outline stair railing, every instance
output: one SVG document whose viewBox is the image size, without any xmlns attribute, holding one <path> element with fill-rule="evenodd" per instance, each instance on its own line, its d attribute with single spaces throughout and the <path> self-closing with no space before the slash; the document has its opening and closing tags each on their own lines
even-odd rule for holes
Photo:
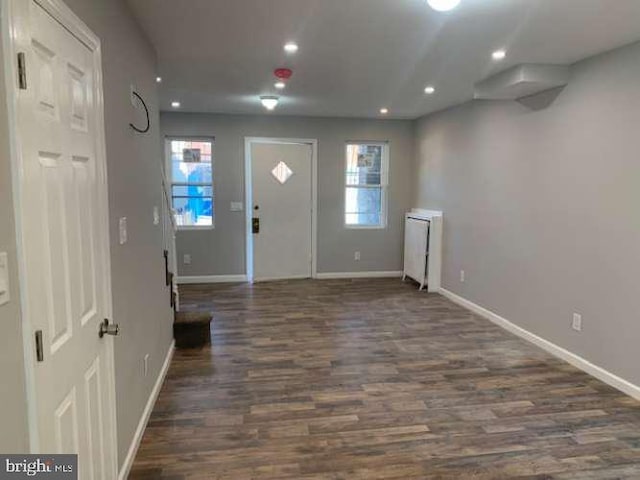
<svg viewBox="0 0 640 480">
<path fill-rule="evenodd" d="M 163 241 L 165 264 L 166 283 L 169 288 L 170 294 L 170 303 L 175 311 L 179 310 L 179 296 L 177 280 L 176 234 L 177 228 L 171 199 L 170 186 L 163 172 L 162 177 L 163 206 L 162 211 Z"/>
</svg>

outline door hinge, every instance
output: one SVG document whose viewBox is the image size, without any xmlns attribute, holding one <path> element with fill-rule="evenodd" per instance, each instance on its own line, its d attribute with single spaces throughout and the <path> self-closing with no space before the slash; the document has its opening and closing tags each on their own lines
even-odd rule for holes
<svg viewBox="0 0 640 480">
<path fill-rule="evenodd" d="M 43 340 L 42 337 L 42 330 L 36 330 L 35 334 L 36 357 L 38 362 L 43 362 L 44 360 Z"/>
<path fill-rule="evenodd" d="M 19 88 L 25 90 L 27 89 L 26 64 L 25 56 L 24 52 L 19 52 L 17 56 L 18 66 L 18 74 Z"/>
</svg>

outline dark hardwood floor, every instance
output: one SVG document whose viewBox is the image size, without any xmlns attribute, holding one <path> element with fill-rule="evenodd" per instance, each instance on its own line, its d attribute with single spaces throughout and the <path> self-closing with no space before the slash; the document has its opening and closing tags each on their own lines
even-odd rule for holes
<svg viewBox="0 0 640 480">
<path fill-rule="evenodd" d="M 281 479 L 313 480 L 364 479 L 572 479 L 587 480 L 640 479 L 640 403 L 511 335 L 440 296 L 417 291 L 414 285 L 395 279 L 376 280 L 296 281 L 246 285 L 191 286 L 180 289 L 183 309 L 207 308 L 214 312 L 212 348 L 177 352 L 134 463 L 130 479 L 214 479 L 218 480 Z"/>
</svg>

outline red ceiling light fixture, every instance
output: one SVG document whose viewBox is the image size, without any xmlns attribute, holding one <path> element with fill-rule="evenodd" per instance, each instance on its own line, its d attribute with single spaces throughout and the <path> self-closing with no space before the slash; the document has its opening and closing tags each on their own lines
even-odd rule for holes
<svg viewBox="0 0 640 480">
<path fill-rule="evenodd" d="M 285 68 L 278 68 L 273 72 L 277 80 L 274 86 L 277 90 L 282 90 L 286 88 L 286 83 L 293 73 L 291 69 Z"/>
<path fill-rule="evenodd" d="M 290 79 L 293 74 L 292 70 L 288 68 L 278 68 L 274 70 L 274 73 L 275 77 L 281 80 L 286 80 Z"/>
</svg>

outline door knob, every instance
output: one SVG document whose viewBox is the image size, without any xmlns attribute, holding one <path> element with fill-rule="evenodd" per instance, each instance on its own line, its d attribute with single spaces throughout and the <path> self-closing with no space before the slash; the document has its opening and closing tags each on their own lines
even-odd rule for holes
<svg viewBox="0 0 640 480">
<path fill-rule="evenodd" d="M 108 319 L 104 319 L 104 321 L 100 324 L 99 335 L 101 339 L 104 335 L 108 335 L 117 336 L 119 333 L 119 324 L 110 324 Z"/>
</svg>

